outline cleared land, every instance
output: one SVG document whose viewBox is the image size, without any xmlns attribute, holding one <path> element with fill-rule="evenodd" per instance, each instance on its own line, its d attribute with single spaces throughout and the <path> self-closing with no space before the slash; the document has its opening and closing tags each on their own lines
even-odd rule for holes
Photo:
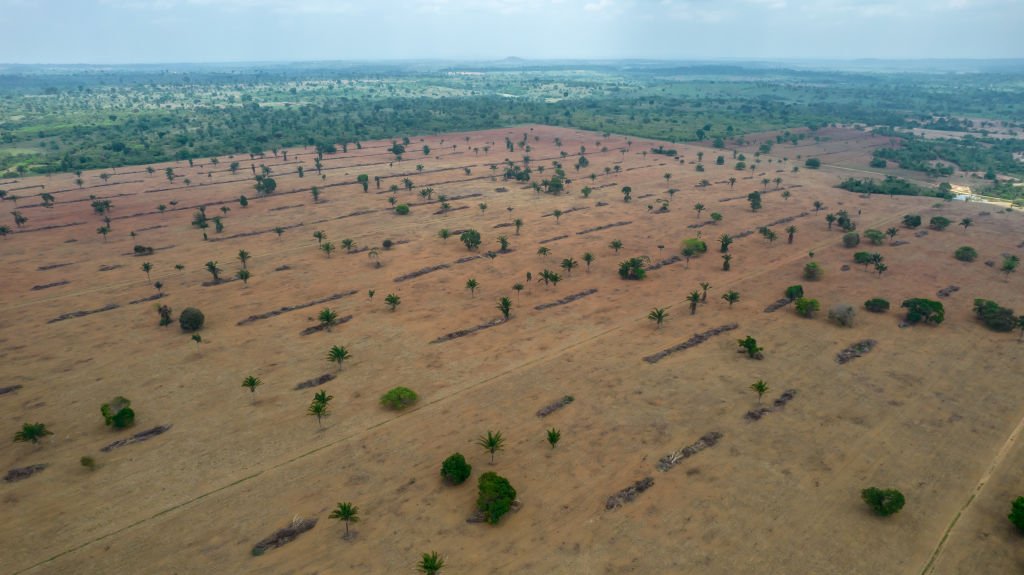
<svg viewBox="0 0 1024 575">
<path fill-rule="evenodd" d="M 753 175 L 714 164 L 714 151 L 540 126 L 414 138 L 403 161 L 393 163 L 384 141 L 324 157 L 323 181 L 313 168 L 313 150 L 294 149 L 284 158 L 244 159 L 238 175 L 208 162 L 119 169 L 105 185 L 97 174 L 51 176 L 4 183 L 29 222 L 1 242 L 0 347 L 4 386 L 23 386 L 0 396 L 0 412 L 8 438 L 26 421 L 44 422 L 56 433 L 40 447 L 9 443 L 0 456 L 0 471 L 49 463 L 30 478 L 0 485 L 1 571 L 10 573 L 407 572 L 423 551 L 438 550 L 455 573 L 907 573 L 1016 572 L 1024 562 L 1018 538 L 1006 518 L 1011 498 L 1024 493 L 1019 471 L 1024 449 L 1014 438 L 1024 414 L 1023 353 L 1015 335 L 991 333 L 972 316 L 976 296 L 1024 310 L 1020 272 L 1007 279 L 983 262 L 1022 252 L 1022 216 L 989 206 L 904 197 L 867 199 L 830 187 L 849 174 L 829 168 L 791 172 L 795 159 L 769 155 Z M 918 236 L 902 227 L 896 239 L 910 243 L 859 248 L 882 252 L 890 270 L 881 276 L 861 270 L 823 215 L 847 209 L 862 229 L 896 227 L 905 213 L 973 218 L 976 225 Z M 867 298 L 929 297 L 951 284 L 961 288 L 945 299 L 946 323 L 900 329 L 898 310 L 876 316 L 860 308 Z M 474 510 L 476 477 L 491 469 L 510 479 L 523 506 L 495 527 L 465 522 Z M 564 149 L 569 192 L 554 197 L 499 178 L 504 158 L 545 166 L 544 179 Z M 702 257 L 661 266 L 639 283 L 618 279 L 618 262 L 636 255 L 666 260 L 700 230 L 712 249 Z M 755 233 L 733 243 L 732 271 L 723 271 L 715 239 L 803 213 L 794 242 L 765 242 Z M 207 314 L 200 349 L 175 325 L 159 328 L 155 304 L 200 307 Z M 869 514 L 858 493 L 869 485 L 900 488 L 909 502 L 901 513 L 884 521 Z M 133 429 L 116 433 L 103 426 L 98 406 L 118 394 L 130 397 L 139 417 Z M 798 282 L 823 305 L 816 319 L 801 319 L 789 305 L 769 314 L 762 310 Z M 320 521 L 292 543 L 253 558 L 251 547 L 298 516 Z M 209 286 L 203 263 L 215 259 L 231 278 L 239 249 L 250 251 L 252 279 Z M 581 264 L 556 287 L 532 283 L 517 297 L 511 286 L 567 257 Z M 318 229 L 334 243 L 350 237 L 358 248 L 407 241 L 381 253 L 379 269 L 366 253 L 321 252 L 311 234 Z M 448 488 L 439 478 L 440 461 L 458 450 L 475 466 L 468 484 Z M 752 422 L 743 416 L 759 404 L 748 386 L 760 378 L 771 386 L 765 406 L 792 388 L 793 400 Z M 339 500 L 358 504 L 362 519 L 350 541 L 327 515 Z M 212 216 L 228 205 L 224 231 L 205 241 L 189 221 L 200 204 Z M 377 405 L 382 392 L 401 384 L 421 397 L 417 406 L 396 414 Z M 513 297 L 512 319 L 464 337 L 432 344 L 438 337 L 499 319 L 496 299 Z M 509 441 L 492 466 L 473 440 L 488 430 L 501 430 Z M 304 411 L 319 388 L 336 397 L 322 431 Z M 856 325 L 848 330 L 826 321 L 824 309 L 841 301 L 859 307 Z M 351 319 L 333 329 L 300 336 L 324 305 Z M 642 359 L 732 322 L 739 326 L 649 364 Z M 272 167 L 278 191 L 257 199 L 249 165 Z M 480 230 L 484 246 L 471 254 L 456 238 L 438 239 L 440 228 Z M 104 242 L 89 195 L 112 200 L 112 233 Z M 391 213 L 387 189 L 408 176 L 416 187 L 396 195 L 412 209 L 407 217 Z M 160 436 L 100 454 L 100 447 L 160 425 L 172 425 Z M 766 349 L 763 362 L 736 354 L 736 340 L 750 334 Z M 650 476 L 655 481 L 617 508 L 605 509 L 609 497 Z M 839 366 L 835 354 L 867 338 L 878 342 L 869 353 Z M 704 280 L 712 284 L 708 299 L 690 316 L 685 297 Z M 354 354 L 339 372 L 325 360 L 326 350 L 339 343 Z M 818 283 L 800 279 L 810 250 L 826 272 Z M 774 177 L 761 211 L 753 213 L 744 197 Z M 243 319 L 353 291 L 351 295 L 242 324 Z M 250 373 L 264 380 L 253 404 L 240 381 Z M 678 189 L 666 214 L 648 211 L 669 187 Z M 531 151 L 504 152 L 504 141 L 527 133 Z M 952 259 L 960 245 L 973 245 L 981 256 L 971 264 Z M 146 260 L 167 296 L 158 300 L 140 265 Z M 540 420 L 535 413 L 568 394 L 576 400 Z M 459 261 L 498 248 L 498 234 L 508 235 L 512 252 Z M 56 197 L 55 207 L 32 206 L 39 184 Z M 644 152 L 659 144 L 678 149 L 684 162 Z M 661 330 L 645 318 L 653 307 L 670 307 Z M 577 176 L 572 167 L 582 144 L 591 163 Z M 338 376 L 314 389 L 293 389 L 326 373 Z M 550 426 L 563 432 L 556 450 L 544 442 Z M 561 306 L 537 307 L 593 289 L 597 291 Z M 437 193 L 451 197 L 452 211 L 438 215 Z M 742 296 L 731 308 L 719 297 L 730 288 Z M 157 248 L 150 256 L 131 256 L 135 243 Z M 390 292 L 403 299 L 394 313 L 382 301 Z M 418 190 L 433 186 L 435 203 L 424 205 Z M 97 456 L 95 472 L 78 465 L 82 455 Z M 687 455 L 662 473 L 660 458 Z M 697 228 L 712 212 L 721 212 L 724 221 Z M 371 176 L 367 194 L 354 179 L 361 172 Z M 580 256 L 589 250 L 597 257 L 588 273 Z M 696 152 L 704 151 L 706 172 L 695 172 Z M 439 269 L 399 282 L 395 279 L 432 266 Z M 474 297 L 464 286 L 471 276 L 481 284 Z M 619 189 L 628 184 L 635 199 L 625 204 Z M 506 224 L 517 217 L 525 222 L 519 235 Z M 47 322 L 78 310 L 96 313 Z M 618 255 L 608 245 L 614 238 L 625 244 Z"/>
</svg>

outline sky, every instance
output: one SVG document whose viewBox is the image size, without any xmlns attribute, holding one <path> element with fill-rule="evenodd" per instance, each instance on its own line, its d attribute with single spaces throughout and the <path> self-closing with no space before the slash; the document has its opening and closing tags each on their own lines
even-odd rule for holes
<svg viewBox="0 0 1024 575">
<path fill-rule="evenodd" d="M 0 0 L 0 63 L 114 64 L 334 60 L 394 60 L 423 59 L 488 60 L 515 57 L 534 59 L 825 59 L 1024 58 L 1024 45 L 1017 28 L 1024 23 L 1024 0 Z"/>
</svg>

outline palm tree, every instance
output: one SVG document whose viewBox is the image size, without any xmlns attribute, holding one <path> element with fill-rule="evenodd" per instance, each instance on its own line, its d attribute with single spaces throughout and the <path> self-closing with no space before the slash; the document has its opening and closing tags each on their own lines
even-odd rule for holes
<svg viewBox="0 0 1024 575">
<path fill-rule="evenodd" d="M 208 261 L 205 265 L 205 269 L 212 275 L 214 282 L 219 282 L 219 274 L 222 270 L 218 266 L 216 261 Z"/>
<path fill-rule="evenodd" d="M 828 230 L 830 231 L 833 223 L 837 220 L 837 216 L 834 214 L 830 213 L 826 215 L 826 220 L 828 224 Z"/>
<path fill-rule="evenodd" d="M 894 227 L 891 227 L 887 229 L 886 234 L 890 239 L 890 244 L 898 233 L 898 229 Z"/>
<path fill-rule="evenodd" d="M 796 233 L 797 229 L 795 225 L 790 225 L 784 230 L 788 235 L 788 243 L 791 244 L 793 243 L 795 233 Z"/>
<path fill-rule="evenodd" d="M 330 331 L 332 326 L 336 323 L 338 316 L 337 312 L 329 308 L 323 308 L 318 315 L 318 320 L 321 326 Z"/>
<path fill-rule="evenodd" d="M 357 523 L 359 520 L 358 511 L 358 507 L 348 502 L 338 503 L 336 508 L 329 516 L 329 518 L 337 519 L 345 523 L 345 539 L 349 538 L 350 534 L 349 527 L 350 523 Z"/>
<path fill-rule="evenodd" d="M 46 436 L 54 434 L 47 429 L 45 424 L 41 423 L 24 423 L 21 430 L 14 434 L 14 442 L 29 442 L 36 444 Z"/>
<path fill-rule="evenodd" d="M 561 264 L 561 268 L 565 270 L 569 276 L 571 274 L 572 270 L 578 266 L 578 264 L 573 258 L 569 257 L 562 260 Z"/>
<path fill-rule="evenodd" d="M 237 256 L 242 265 L 244 269 L 247 268 L 247 262 L 251 257 L 249 253 L 245 250 L 240 250 Z"/>
<path fill-rule="evenodd" d="M 595 260 L 595 256 L 589 252 L 585 252 L 580 258 L 585 262 L 586 266 L 586 271 L 589 272 L 591 263 Z"/>
<path fill-rule="evenodd" d="M 369 250 L 367 254 L 368 259 L 372 260 L 377 268 L 381 267 L 380 256 L 378 248 L 374 247 Z"/>
<path fill-rule="evenodd" d="M 733 187 L 737 180 L 738 179 L 734 177 L 730 177 L 729 179 L 730 187 L 731 188 Z"/>
<path fill-rule="evenodd" d="M 730 309 L 732 305 L 740 300 L 740 293 L 733 290 L 729 290 L 724 294 L 722 295 L 722 299 L 728 302 Z"/>
<path fill-rule="evenodd" d="M 561 210 L 557 209 L 552 212 L 552 214 L 556 219 L 556 224 L 558 224 L 560 218 L 563 213 Z"/>
<path fill-rule="evenodd" d="M 247 282 L 251 277 L 251 273 L 248 269 L 243 269 L 236 272 L 236 277 L 242 281 L 244 286 L 247 287 Z"/>
<path fill-rule="evenodd" d="M 782 182 L 783 181 L 781 177 L 775 177 L 773 181 L 775 184 L 775 189 L 777 190 L 780 186 Z"/>
<path fill-rule="evenodd" d="M 494 464 L 494 454 L 498 451 L 503 450 L 504 444 L 504 439 L 500 431 L 496 432 L 492 432 L 488 430 L 486 435 L 478 438 L 475 443 L 485 449 L 485 451 L 489 452 L 491 457 L 490 462 Z"/>
<path fill-rule="evenodd" d="M 351 253 L 356 246 L 356 243 L 351 239 L 347 238 L 342 240 L 340 244 L 347 252 Z"/>
<path fill-rule="evenodd" d="M 326 254 L 329 259 L 331 254 L 335 249 L 335 245 L 331 242 L 326 242 L 320 245 L 320 249 Z"/>
<path fill-rule="evenodd" d="M 547 246 L 543 246 L 539 248 L 538 247 L 537 254 L 543 256 L 541 257 L 545 257 L 550 254 L 550 250 Z"/>
<path fill-rule="evenodd" d="M 7 226 L 3 225 L 4 226 L 0 226 L 0 236 L 5 237 L 11 233 L 11 229 Z"/>
<path fill-rule="evenodd" d="M 750 385 L 750 389 L 756 392 L 758 396 L 758 402 L 760 403 L 763 395 L 769 391 L 769 387 L 766 382 L 762 380 L 758 380 L 758 381 Z"/>
<path fill-rule="evenodd" d="M 319 400 L 319 393 L 311 403 L 307 410 L 308 415 L 316 417 L 319 427 L 322 428 L 322 419 L 329 415 L 329 406 L 328 402 L 331 396 L 327 396 L 327 401 L 323 401 Z"/>
<path fill-rule="evenodd" d="M 327 358 L 329 362 L 333 362 L 338 364 L 338 369 L 340 369 L 344 361 L 351 358 L 350 352 L 344 347 L 335 345 L 331 347 L 327 354 Z"/>
<path fill-rule="evenodd" d="M 700 218 L 701 213 L 705 210 L 705 206 L 701 203 L 696 203 L 693 208 L 697 213 L 697 217 Z"/>
<path fill-rule="evenodd" d="M 730 254 L 723 254 L 722 257 L 723 263 L 722 267 L 723 271 L 728 271 L 731 269 L 731 265 L 732 255 Z"/>
<path fill-rule="evenodd" d="M 701 295 L 699 291 L 695 290 L 689 294 L 686 299 L 690 302 L 690 307 L 691 315 L 695 314 L 697 307 L 701 300 Z"/>
<path fill-rule="evenodd" d="M 500 251 L 507 252 L 509 247 L 509 241 L 506 235 L 499 235 L 497 239 L 498 243 L 499 243 Z"/>
<path fill-rule="evenodd" d="M 616 239 L 610 242 L 609 247 L 613 249 L 614 250 L 617 255 L 619 251 L 623 246 L 623 244 L 620 240 Z"/>
<path fill-rule="evenodd" d="M 665 308 L 655 308 L 649 312 L 647 318 L 655 322 L 658 329 L 661 327 L 664 321 L 668 316 L 668 314 Z"/>
<path fill-rule="evenodd" d="M 255 400 L 255 394 L 256 388 L 262 385 L 262 381 L 258 378 L 254 376 L 250 375 L 245 378 L 242 383 L 242 387 L 248 388 L 251 393 L 251 398 L 254 403 Z"/>
<path fill-rule="evenodd" d="M 824 204 L 820 201 L 815 201 L 813 204 L 814 209 L 815 207 L 815 212 L 819 212 L 820 210 L 824 208 Z"/>
<path fill-rule="evenodd" d="M 327 233 L 321 230 L 317 230 L 312 234 L 314 238 L 318 240 L 318 245 L 320 245 L 324 242 L 322 241 L 327 238 Z"/>
<path fill-rule="evenodd" d="M 417 570 L 424 575 L 437 575 L 444 566 L 446 561 L 435 551 L 430 553 L 424 553 L 421 559 L 417 564 Z"/>
<path fill-rule="evenodd" d="M 107 238 L 108 233 L 109 234 L 110 230 L 107 226 L 102 226 L 96 229 L 97 233 L 102 235 L 104 239 L 105 242 Z"/>
<path fill-rule="evenodd" d="M 446 228 L 442 228 L 438 233 L 438 237 L 439 237 L 444 240 L 446 240 L 451 236 L 450 231 Z"/>
<path fill-rule="evenodd" d="M 285 229 L 281 227 L 275 227 L 273 230 L 277 236 L 279 240 L 281 236 L 284 233 Z"/>
<path fill-rule="evenodd" d="M 466 288 L 471 291 L 471 297 L 475 296 L 475 291 L 479 286 L 478 281 L 474 278 L 469 278 L 465 284 Z"/>
<path fill-rule="evenodd" d="M 786 190 L 784 190 L 781 195 L 782 196 L 784 200 L 788 200 L 791 196 L 792 195 L 790 191 Z"/>
<path fill-rule="evenodd" d="M 561 435 L 559 430 L 555 428 L 550 428 L 552 429 L 547 430 L 547 439 L 552 449 L 554 449 L 557 444 L 560 440 Z"/>
<path fill-rule="evenodd" d="M 497 305 L 497 309 L 501 312 L 503 317 L 506 321 L 510 319 L 512 304 L 511 299 L 503 296 L 499 300 Z"/>
<path fill-rule="evenodd" d="M 963 226 L 965 230 L 973 224 L 973 222 L 972 218 L 966 217 L 960 221 L 959 225 Z"/>
<path fill-rule="evenodd" d="M 520 228 L 521 228 L 523 224 L 523 220 L 517 217 L 514 221 L 515 231 L 517 237 L 520 233 Z"/>
<path fill-rule="evenodd" d="M 396 294 L 392 293 L 387 295 L 384 301 L 390 308 L 393 313 L 396 309 L 401 302 L 401 298 Z"/>
<path fill-rule="evenodd" d="M 720 247 L 720 253 L 728 253 L 730 244 L 734 241 L 732 237 L 728 234 L 723 234 L 719 237 Z"/>
<path fill-rule="evenodd" d="M 150 273 L 153 268 L 153 265 L 149 262 L 144 262 L 141 266 L 141 270 L 145 272 L 147 276 L 147 281 L 151 281 Z"/>
<path fill-rule="evenodd" d="M 519 300 L 521 291 L 524 289 L 524 285 L 521 283 L 516 282 L 512 287 L 512 288 L 517 294 L 517 301 Z"/>
<path fill-rule="evenodd" d="M 707 298 L 707 293 L 711 286 L 710 282 L 700 282 L 698 286 L 702 289 L 701 302 L 706 302 Z"/>
<path fill-rule="evenodd" d="M 881 262 L 877 262 L 874 264 L 875 270 L 878 273 L 879 277 L 888 269 L 886 264 L 885 264 Z"/>
</svg>

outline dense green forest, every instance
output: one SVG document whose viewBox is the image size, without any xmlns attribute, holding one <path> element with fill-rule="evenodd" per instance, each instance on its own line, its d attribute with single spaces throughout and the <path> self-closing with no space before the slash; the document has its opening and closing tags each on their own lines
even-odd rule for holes
<svg viewBox="0 0 1024 575">
<path fill-rule="evenodd" d="M 904 168 L 942 177 L 955 165 L 968 170 L 1024 177 L 1024 164 L 1013 155 L 1024 152 L 1024 84 L 1020 75 L 1005 71 L 968 74 L 920 73 L 904 74 L 802 70 L 777 67 L 635 63 L 539 65 L 525 63 L 460 66 L 435 64 L 215 66 L 71 68 L 9 67 L 0 72 L 0 173 L 4 176 L 97 168 L 234 154 L 248 154 L 293 147 L 535 123 L 559 125 L 680 142 L 702 140 L 736 143 L 747 133 L 783 128 L 818 127 L 838 123 L 863 125 L 904 141 L 904 146 L 877 150 L 875 162 L 895 162 Z M 906 132 L 911 128 L 972 132 L 964 139 L 923 140 Z M 997 139 L 968 117 L 1002 121 L 1003 132 Z"/>
</svg>

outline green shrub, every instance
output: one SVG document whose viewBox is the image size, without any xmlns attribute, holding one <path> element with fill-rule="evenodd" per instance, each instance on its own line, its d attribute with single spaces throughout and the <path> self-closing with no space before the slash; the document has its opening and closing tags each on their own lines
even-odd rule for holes
<svg viewBox="0 0 1024 575">
<path fill-rule="evenodd" d="M 868 252 L 862 252 L 856 252 L 853 258 L 855 263 L 861 265 L 868 266 L 872 261 L 872 254 Z"/>
<path fill-rule="evenodd" d="M 842 238 L 843 245 L 848 248 L 852 248 L 858 246 L 860 243 L 860 236 L 858 232 L 851 231 L 844 234 Z"/>
<path fill-rule="evenodd" d="M 804 296 L 804 291 L 801 285 L 793 285 L 786 288 L 785 293 L 785 297 L 791 300 L 794 300 Z"/>
<path fill-rule="evenodd" d="M 905 499 L 902 493 L 895 489 L 881 489 L 874 487 L 870 487 L 863 490 L 861 494 L 863 499 L 875 513 L 881 516 L 890 516 L 900 511 L 903 507 L 905 503 Z"/>
<path fill-rule="evenodd" d="M 820 159 L 816 158 L 808 158 L 805 162 L 805 167 L 812 169 L 816 169 L 820 168 L 821 164 Z"/>
<path fill-rule="evenodd" d="M 873 229 L 869 229 L 864 232 L 864 237 L 868 239 L 873 245 L 880 245 L 884 242 L 885 236 L 884 232 L 877 230 Z"/>
<path fill-rule="evenodd" d="M 193 332 L 198 330 L 203 326 L 205 319 L 204 315 L 198 308 L 188 307 L 180 313 L 179 322 L 182 330 Z"/>
<path fill-rule="evenodd" d="M 906 320 L 910 324 L 922 322 L 927 323 L 941 324 L 944 319 L 944 308 L 941 302 L 930 300 L 923 298 L 911 298 L 902 302 L 901 307 L 907 309 Z"/>
<path fill-rule="evenodd" d="M 89 471 L 95 470 L 96 466 L 96 460 L 91 456 L 82 456 L 80 459 L 81 466 L 85 468 L 91 470 Z"/>
<path fill-rule="evenodd" d="M 464 457 L 461 453 L 454 453 L 442 462 L 440 473 L 445 480 L 454 485 L 462 484 L 471 474 L 472 466 L 467 463 Z"/>
<path fill-rule="evenodd" d="M 815 262 L 810 262 L 805 265 L 803 275 L 804 279 L 812 281 L 820 280 L 823 276 L 823 269 Z"/>
<path fill-rule="evenodd" d="M 1009 308 L 1002 307 L 994 301 L 982 299 L 974 299 L 974 310 L 977 318 L 981 320 L 989 329 L 1000 332 L 1008 332 L 1014 330 L 1017 326 L 1017 318 L 1014 314 L 1014 310 Z"/>
<path fill-rule="evenodd" d="M 934 230 L 938 230 L 940 231 L 946 229 L 952 222 L 951 220 L 942 216 L 935 216 L 930 219 L 929 223 L 929 227 Z"/>
<path fill-rule="evenodd" d="M 126 398 L 119 396 L 114 398 L 111 402 L 101 405 L 101 413 L 104 418 L 105 424 L 116 429 L 123 429 L 133 425 L 135 416 L 134 412 L 130 407 L 131 402 Z"/>
<path fill-rule="evenodd" d="M 396 214 L 401 215 L 408 215 L 410 211 L 410 207 L 406 204 L 399 204 L 394 209 Z"/>
<path fill-rule="evenodd" d="M 816 299 L 800 297 L 796 300 L 794 305 L 797 312 L 800 315 L 807 318 L 812 317 L 813 313 L 820 309 L 820 303 Z"/>
<path fill-rule="evenodd" d="M 382 246 L 384 250 L 390 250 L 394 245 L 394 241 L 390 239 L 386 239 L 382 241 Z"/>
<path fill-rule="evenodd" d="M 646 275 L 646 262 L 644 258 L 634 257 L 619 263 L 618 273 L 622 279 L 631 280 L 643 280 Z"/>
<path fill-rule="evenodd" d="M 954 255 L 955 259 L 965 262 L 972 262 L 977 258 L 978 254 L 976 250 L 972 247 L 968 246 L 962 246 L 955 251 Z"/>
<path fill-rule="evenodd" d="M 908 228 L 912 229 L 921 226 L 921 216 L 917 215 L 905 215 L 903 219 L 903 225 Z"/>
<path fill-rule="evenodd" d="M 418 399 L 418 395 L 413 391 L 405 387 L 395 387 L 386 392 L 380 399 L 380 403 L 384 406 L 389 408 L 398 410 L 403 409 L 415 403 Z"/>
<path fill-rule="evenodd" d="M 698 238 L 691 238 L 683 241 L 682 243 L 681 250 L 691 249 L 693 255 L 699 255 L 705 253 L 707 250 L 707 246 L 706 242 Z"/>
<path fill-rule="evenodd" d="M 1011 503 L 1011 511 L 1008 517 L 1012 524 L 1017 527 L 1020 531 L 1024 532 L 1024 497 L 1018 497 Z"/>
<path fill-rule="evenodd" d="M 890 309 L 890 304 L 887 300 L 880 298 L 873 298 L 865 301 L 864 306 L 869 312 L 878 313 L 884 313 Z"/>
<path fill-rule="evenodd" d="M 481 237 L 479 232 L 473 229 L 469 229 L 462 232 L 459 239 L 466 245 L 467 249 L 472 250 L 476 249 L 481 244 Z"/>
<path fill-rule="evenodd" d="M 479 477 L 477 506 L 478 510 L 482 512 L 486 521 L 491 524 L 496 524 L 504 514 L 508 512 L 517 495 L 515 490 L 506 479 L 493 472 L 488 472 Z"/>
</svg>

